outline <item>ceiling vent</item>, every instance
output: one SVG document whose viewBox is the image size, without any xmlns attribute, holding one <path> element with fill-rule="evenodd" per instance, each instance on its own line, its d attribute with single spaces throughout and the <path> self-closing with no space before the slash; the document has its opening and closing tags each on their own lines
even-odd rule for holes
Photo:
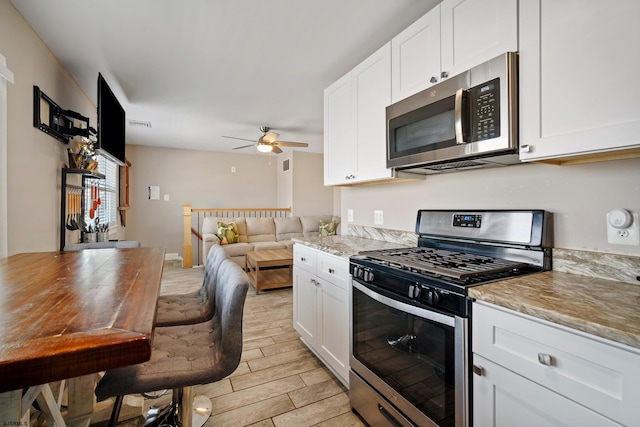
<svg viewBox="0 0 640 427">
<path fill-rule="evenodd" d="M 151 128 L 151 122 L 146 121 L 130 120 L 129 123 L 130 126 L 133 127 L 147 128 Z"/>
</svg>

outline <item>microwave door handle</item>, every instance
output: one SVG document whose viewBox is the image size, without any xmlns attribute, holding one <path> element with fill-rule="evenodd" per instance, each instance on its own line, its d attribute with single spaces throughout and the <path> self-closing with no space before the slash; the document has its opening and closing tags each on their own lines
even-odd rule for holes
<svg viewBox="0 0 640 427">
<path fill-rule="evenodd" d="M 455 94 L 454 109 L 454 124 L 456 140 L 456 144 L 461 144 L 465 143 L 464 139 L 463 130 L 462 116 L 463 102 L 463 89 L 458 89 Z"/>
</svg>

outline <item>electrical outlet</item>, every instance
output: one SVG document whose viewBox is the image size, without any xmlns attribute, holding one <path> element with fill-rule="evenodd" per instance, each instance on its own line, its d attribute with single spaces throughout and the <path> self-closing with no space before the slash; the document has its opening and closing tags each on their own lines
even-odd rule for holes
<svg viewBox="0 0 640 427">
<path fill-rule="evenodd" d="M 374 210 L 374 225 L 383 225 L 383 211 L 381 210 Z"/>
<path fill-rule="evenodd" d="M 640 245 L 640 230 L 639 217 L 638 213 L 632 213 L 624 209 L 615 209 L 607 213 L 607 237 L 608 243 L 624 245 Z"/>
<path fill-rule="evenodd" d="M 347 221 L 350 223 L 354 221 L 354 214 L 353 209 L 348 209 L 347 212 Z"/>
</svg>

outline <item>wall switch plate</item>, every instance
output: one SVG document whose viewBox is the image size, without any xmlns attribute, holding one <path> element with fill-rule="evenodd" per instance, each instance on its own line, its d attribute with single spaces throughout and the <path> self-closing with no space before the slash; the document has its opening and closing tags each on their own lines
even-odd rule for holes
<svg viewBox="0 0 640 427">
<path fill-rule="evenodd" d="M 158 186 L 148 186 L 147 191 L 149 200 L 160 200 L 160 187 Z"/>
<path fill-rule="evenodd" d="M 354 214 L 353 209 L 348 209 L 347 212 L 347 221 L 351 223 L 352 222 L 354 221 Z"/>
<path fill-rule="evenodd" d="M 381 210 L 374 210 L 374 225 L 383 225 L 383 211 Z"/>
<path fill-rule="evenodd" d="M 615 209 L 608 213 L 607 214 L 607 240 L 609 244 L 632 245 L 640 245 L 640 222 L 638 213 L 631 213 L 622 209 Z M 624 227 L 624 212 L 630 214 L 631 223 L 628 226 Z"/>
<path fill-rule="evenodd" d="M 170 199 L 170 195 L 168 194 L 164 194 L 164 201 L 169 201 Z"/>
<path fill-rule="evenodd" d="M 231 173 L 236 173 L 236 168 L 237 167 L 233 166 L 231 168 Z"/>
</svg>

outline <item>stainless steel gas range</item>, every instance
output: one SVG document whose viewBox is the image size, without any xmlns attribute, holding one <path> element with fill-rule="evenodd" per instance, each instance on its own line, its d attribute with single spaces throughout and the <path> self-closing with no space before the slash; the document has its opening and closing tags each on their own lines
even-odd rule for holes
<svg viewBox="0 0 640 427">
<path fill-rule="evenodd" d="M 416 221 L 417 247 L 389 250 L 362 252 L 350 258 L 350 272 L 353 278 L 350 396 L 352 408 L 371 426 L 471 426 L 471 359 L 470 336 L 472 317 L 471 300 L 466 293 L 469 287 L 517 276 L 551 269 L 551 214 L 541 210 L 419 210 Z"/>
</svg>

